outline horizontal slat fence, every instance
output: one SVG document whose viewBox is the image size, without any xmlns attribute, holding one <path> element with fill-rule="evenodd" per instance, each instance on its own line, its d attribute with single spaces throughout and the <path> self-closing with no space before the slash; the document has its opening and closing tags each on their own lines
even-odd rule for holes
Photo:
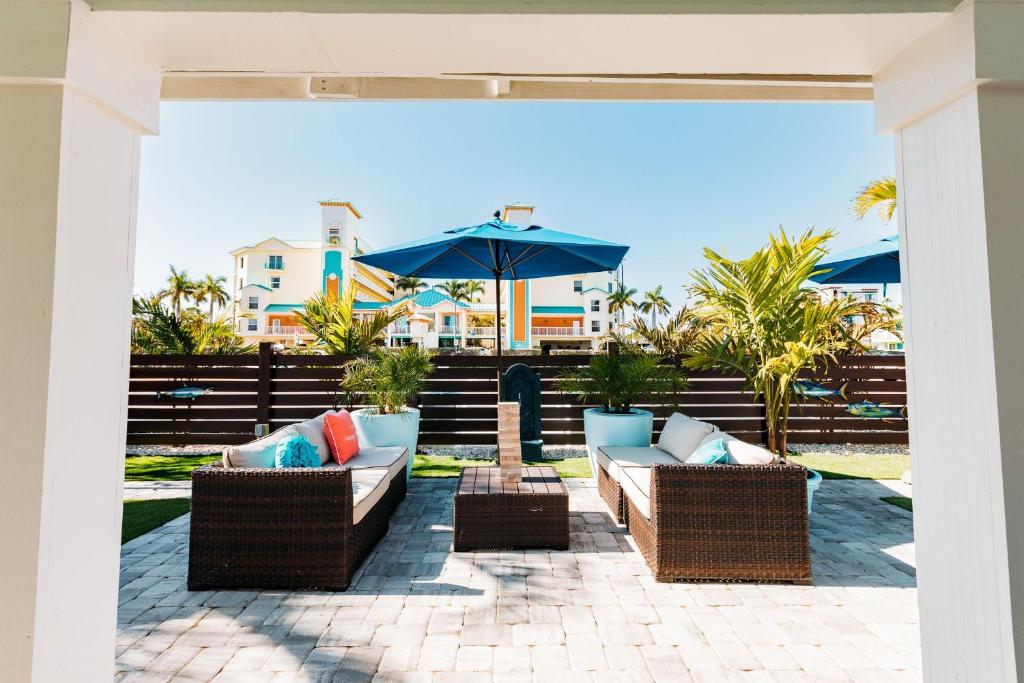
<svg viewBox="0 0 1024 683">
<path fill-rule="evenodd" d="M 338 385 L 346 357 L 273 354 L 266 345 L 257 356 L 133 356 L 129 386 L 128 443 L 132 445 L 161 444 L 236 444 L 252 440 L 256 424 L 269 423 L 272 429 L 318 415 L 342 400 Z M 422 445 L 480 444 L 496 444 L 496 359 L 492 356 L 437 356 L 433 359 L 437 368 L 419 398 Z M 642 405 L 655 413 L 655 436 L 673 410 L 707 421 L 747 441 L 764 441 L 763 404 L 745 390 L 742 378 L 714 372 L 691 372 L 688 391 L 662 397 L 657 405 Z M 793 406 L 790 437 L 792 443 L 907 443 L 907 420 L 900 418 L 889 420 L 856 418 L 844 411 L 846 400 L 835 404 L 813 400 Z M 542 385 L 542 428 L 545 445 L 580 445 L 584 444 L 582 410 L 592 405 L 554 391 L 554 380 L 560 372 L 590 363 L 588 354 L 505 356 L 505 367 L 520 361 L 540 372 Z M 834 388 L 846 383 L 848 402 L 868 400 L 890 406 L 905 406 L 907 390 L 902 356 L 847 356 L 813 379 Z M 186 386 L 211 386 L 214 391 L 193 401 L 157 397 L 156 392 Z"/>
</svg>

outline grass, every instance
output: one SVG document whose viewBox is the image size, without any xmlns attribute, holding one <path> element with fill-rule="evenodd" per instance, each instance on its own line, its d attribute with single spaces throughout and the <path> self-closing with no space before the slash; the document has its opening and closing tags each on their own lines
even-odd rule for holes
<svg viewBox="0 0 1024 683">
<path fill-rule="evenodd" d="M 912 499 L 910 497 L 898 496 L 886 496 L 879 499 L 885 502 L 894 505 L 908 511 L 912 511 L 913 509 Z"/>
<path fill-rule="evenodd" d="M 165 499 L 139 500 L 125 501 L 123 507 L 121 542 L 123 544 L 168 522 L 190 511 L 190 498 L 167 498 Z"/>
<path fill-rule="evenodd" d="M 452 456 L 434 455 L 417 455 L 414 460 L 412 471 L 412 477 L 457 477 L 463 467 L 470 467 L 491 466 L 495 465 L 494 460 L 478 460 L 458 459 Z M 587 478 L 591 477 L 588 457 L 559 460 L 546 460 L 541 464 L 555 467 L 561 478 Z M 523 463 L 528 466 L 534 463 Z"/>
<path fill-rule="evenodd" d="M 196 467 L 220 460 L 221 455 L 195 456 L 169 456 L 139 455 L 126 457 L 125 466 L 125 481 L 179 480 L 189 480 L 191 471 Z"/>
<path fill-rule="evenodd" d="M 802 455 L 790 454 L 789 460 L 820 472 L 824 479 L 870 479 L 891 480 L 900 479 L 905 471 L 910 470 L 910 457 L 895 455 L 860 455 L 852 456 L 830 455 Z"/>
</svg>

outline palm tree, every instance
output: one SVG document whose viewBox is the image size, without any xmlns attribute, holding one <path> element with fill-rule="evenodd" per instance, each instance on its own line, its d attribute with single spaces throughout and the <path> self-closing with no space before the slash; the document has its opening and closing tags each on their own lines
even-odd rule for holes
<svg viewBox="0 0 1024 683">
<path fill-rule="evenodd" d="M 482 295 L 485 290 L 483 281 L 475 280 L 466 280 L 464 284 L 467 296 L 468 297 L 467 301 L 474 302 L 479 301 L 479 297 L 476 295 Z"/>
<path fill-rule="evenodd" d="M 618 288 L 607 296 L 609 313 L 613 314 L 617 312 L 621 312 L 625 313 L 627 309 L 636 309 L 637 305 L 634 298 L 638 292 L 635 288 L 626 289 L 622 283 L 619 283 Z"/>
<path fill-rule="evenodd" d="M 172 265 L 170 265 L 170 274 L 167 279 L 168 287 L 158 294 L 160 302 L 168 298 L 171 302 L 173 311 L 175 315 L 180 315 L 182 301 L 194 296 L 197 288 L 196 283 L 188 278 L 187 271 L 183 270 L 179 271 Z"/>
<path fill-rule="evenodd" d="M 195 289 L 193 296 L 197 304 L 209 300 L 209 320 L 213 322 L 214 310 L 215 306 L 223 307 L 229 301 L 229 295 L 224 286 L 226 283 L 226 278 L 222 276 L 215 277 L 210 274 L 206 274 L 203 279 L 195 283 Z"/>
<path fill-rule="evenodd" d="M 853 199 L 853 211 L 858 220 L 863 220 L 867 213 L 876 207 L 880 216 L 885 223 L 890 222 L 895 213 L 897 206 L 897 192 L 896 179 L 892 177 L 886 177 L 874 181 L 863 187 Z"/>
<path fill-rule="evenodd" d="M 745 260 L 732 261 L 707 248 L 703 251 L 710 264 L 707 269 L 693 273 L 695 281 L 690 290 L 699 300 L 696 310 L 708 327 L 697 341 L 686 364 L 697 369 L 717 369 L 739 373 L 747 379 L 748 387 L 764 401 L 769 449 L 784 459 L 787 452 L 787 432 L 790 407 L 795 395 L 792 383 L 802 371 L 814 369 L 848 350 L 859 350 L 862 346 L 849 335 L 847 319 L 868 315 L 877 308 L 875 304 L 860 302 L 848 296 L 824 300 L 814 289 L 803 286 L 809 277 L 822 271 L 817 267 L 833 234 L 830 230 L 817 235 L 812 229 L 792 241 L 783 229 L 778 236 L 772 235 L 769 243 Z"/>
<path fill-rule="evenodd" d="M 653 290 L 645 292 L 643 301 L 639 304 L 639 308 L 642 312 L 651 314 L 651 327 L 657 327 L 657 316 L 659 313 L 666 314 L 669 312 L 671 304 L 663 294 L 663 287 L 660 285 Z"/>
<path fill-rule="evenodd" d="M 395 286 L 397 289 L 411 293 L 416 293 L 427 287 L 426 282 L 416 277 L 401 276 L 395 279 Z"/>
<path fill-rule="evenodd" d="M 314 338 L 314 344 L 333 354 L 362 355 L 368 353 L 385 339 L 388 326 L 404 315 L 404 310 L 389 311 L 385 309 L 378 310 L 370 317 L 356 318 L 354 314 L 355 288 L 349 287 L 336 296 L 317 293 L 304 302 L 304 310 L 294 313 L 299 322 Z"/>
<path fill-rule="evenodd" d="M 252 353 L 255 349 L 235 333 L 233 326 L 223 317 L 217 320 L 208 320 L 196 311 L 186 311 L 179 314 L 161 304 L 162 298 L 158 295 L 151 297 L 140 297 L 133 299 L 133 314 L 131 334 L 131 344 L 133 353 L 162 354 L 237 354 Z"/>
<path fill-rule="evenodd" d="M 705 330 L 704 320 L 691 309 L 684 307 L 667 320 L 663 326 L 650 326 L 644 318 L 637 316 L 628 324 L 635 336 L 653 347 L 657 353 L 667 357 L 678 358 L 689 354 L 691 350 Z"/>
<path fill-rule="evenodd" d="M 470 300 L 470 295 L 465 281 L 455 280 L 448 280 L 438 285 L 438 288 L 455 301 L 457 302 Z"/>
</svg>

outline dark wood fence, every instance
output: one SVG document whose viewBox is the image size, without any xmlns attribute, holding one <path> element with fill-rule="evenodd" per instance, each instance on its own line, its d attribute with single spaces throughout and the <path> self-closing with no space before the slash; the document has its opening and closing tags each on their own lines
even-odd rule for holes
<svg viewBox="0 0 1024 683">
<path fill-rule="evenodd" d="M 252 440 L 256 424 L 269 423 L 272 429 L 319 414 L 339 401 L 338 382 L 345 356 L 300 356 L 271 353 L 269 345 L 263 345 L 258 356 L 133 356 L 129 385 L 128 444 L 234 444 Z M 886 420 L 855 418 L 844 410 L 846 403 L 867 400 L 891 406 L 906 405 L 906 382 L 902 356 L 848 356 L 815 379 L 835 388 L 845 383 L 848 397 L 833 404 L 812 400 L 795 407 L 791 415 L 791 443 L 907 443 L 906 419 Z M 436 356 L 436 369 L 421 397 L 421 444 L 496 444 L 496 368 L 493 356 Z M 690 373 L 690 389 L 665 400 L 687 415 L 717 424 L 721 429 L 754 443 L 764 440 L 763 405 L 744 389 L 743 379 L 710 372 Z M 506 356 L 505 367 L 519 361 L 539 370 L 542 380 L 542 431 L 546 445 L 582 445 L 584 441 L 582 412 L 588 405 L 553 390 L 553 379 L 564 369 L 589 363 L 589 355 Z M 214 391 L 193 401 L 157 397 L 157 392 L 184 386 L 211 386 Z M 656 433 L 673 409 L 667 405 L 643 406 L 654 410 Z"/>
</svg>

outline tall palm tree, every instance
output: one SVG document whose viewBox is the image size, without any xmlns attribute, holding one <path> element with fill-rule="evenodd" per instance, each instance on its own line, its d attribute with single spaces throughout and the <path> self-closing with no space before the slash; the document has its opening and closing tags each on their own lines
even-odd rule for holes
<svg viewBox="0 0 1024 683">
<path fill-rule="evenodd" d="M 455 280 L 447 280 L 437 287 L 451 298 L 457 302 L 470 300 L 470 295 L 465 281 Z"/>
<path fill-rule="evenodd" d="M 238 354 L 251 353 L 256 349 L 236 334 L 232 324 L 222 317 L 217 320 L 208 320 L 195 310 L 178 314 L 164 306 L 159 297 L 141 297 L 133 299 L 133 315 L 131 333 L 132 351 L 136 353 L 159 354 Z"/>
<path fill-rule="evenodd" d="M 215 277 L 210 274 L 206 274 L 203 279 L 195 283 L 195 289 L 193 296 L 197 304 L 209 300 L 209 320 L 213 322 L 214 316 L 214 309 L 216 305 L 222 307 L 229 301 L 229 293 L 225 290 L 226 279 L 223 275 Z"/>
<path fill-rule="evenodd" d="M 427 287 L 427 283 L 420 278 L 404 276 L 401 276 L 395 279 L 395 286 L 397 289 L 411 293 L 416 293 Z"/>
<path fill-rule="evenodd" d="M 671 304 L 663 294 L 663 287 L 659 284 L 655 289 L 644 293 L 644 298 L 638 307 L 642 312 L 651 314 L 651 327 L 657 327 L 657 317 L 659 313 L 664 314 L 668 314 Z"/>
<path fill-rule="evenodd" d="M 621 312 L 625 313 L 628 309 L 636 309 L 637 305 L 634 298 L 638 291 L 634 288 L 627 289 L 622 283 L 619 283 L 618 288 L 607 296 L 609 313 L 613 314 L 617 312 Z"/>
<path fill-rule="evenodd" d="M 186 269 L 179 272 L 173 265 L 169 265 L 170 273 L 167 280 L 168 286 L 158 294 L 160 300 L 170 299 L 174 314 L 180 316 L 182 301 L 194 296 L 197 288 L 196 283 L 189 279 Z"/>
<path fill-rule="evenodd" d="M 464 284 L 465 284 L 466 293 L 468 297 L 467 301 L 474 302 L 479 301 L 479 297 L 476 295 L 482 295 L 485 290 L 483 281 L 475 280 L 466 280 Z"/>
<path fill-rule="evenodd" d="M 877 207 L 878 213 L 885 223 L 890 222 L 895 213 L 897 206 L 897 189 L 895 177 L 886 177 L 871 182 L 859 191 L 853 199 L 853 211 L 858 220 L 862 220 L 872 209 Z"/>
</svg>

